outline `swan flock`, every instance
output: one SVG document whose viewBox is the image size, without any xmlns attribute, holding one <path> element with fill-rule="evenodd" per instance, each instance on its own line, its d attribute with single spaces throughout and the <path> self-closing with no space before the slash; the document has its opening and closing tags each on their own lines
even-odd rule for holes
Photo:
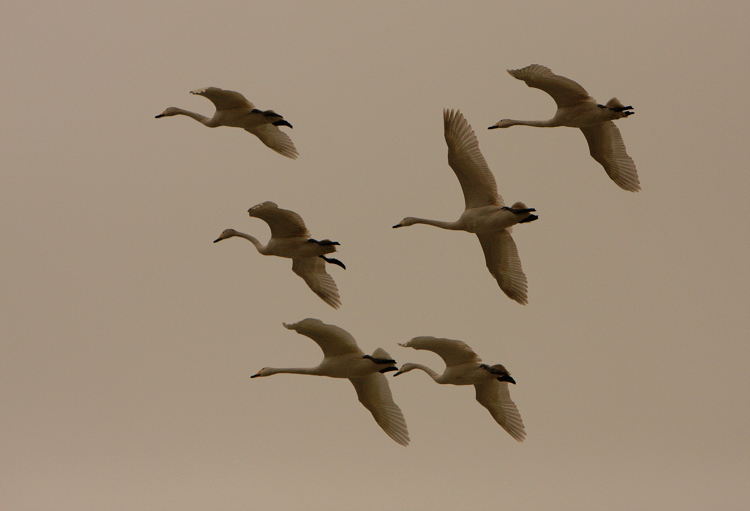
<svg viewBox="0 0 750 511">
<path fill-rule="evenodd" d="M 527 434 L 518 409 L 510 396 L 509 384 L 517 384 L 503 364 L 487 365 L 464 341 L 426 336 L 416 337 L 398 346 L 433 352 L 443 359 L 446 368 L 440 373 L 423 364 L 406 363 L 398 367 L 395 360 L 382 348 L 376 348 L 370 356 L 361 350 L 352 334 L 337 326 L 309 318 L 283 326 L 313 340 L 323 350 L 323 359 L 317 366 L 293 368 L 264 367 L 250 377 L 261 378 L 283 373 L 347 379 L 352 383 L 358 398 L 384 432 L 399 445 L 408 446 L 410 439 L 404 415 L 395 401 L 385 374 L 391 372 L 398 376 L 414 370 L 421 370 L 439 385 L 475 386 L 475 399 L 513 439 L 522 442 Z M 487 269 L 505 295 L 521 305 L 528 305 L 528 283 L 512 233 L 512 226 L 537 221 L 536 209 L 518 201 L 507 207 L 498 190 L 496 180 L 480 150 L 475 132 L 459 110 L 443 109 L 444 136 L 448 150 L 448 164 L 457 178 L 464 197 L 464 210 L 456 221 L 406 217 L 392 227 L 399 228 L 420 224 L 475 234 L 482 248 Z M 631 116 L 634 109 L 613 98 L 600 105 L 577 82 L 554 73 L 545 66 L 535 64 L 508 72 L 511 76 L 547 93 L 558 105 L 552 119 L 537 121 L 503 119 L 488 128 L 495 129 L 521 125 L 536 127 L 573 127 L 581 130 L 588 144 L 590 154 L 620 188 L 634 193 L 641 189 L 634 161 L 627 153 L 619 130 L 613 121 Z M 292 259 L 292 269 L 321 300 L 337 310 L 342 304 L 337 285 L 327 270 L 328 263 L 346 269 L 343 262 L 330 256 L 340 244 L 329 239 L 313 239 L 301 216 L 293 211 L 279 208 L 274 202 L 265 201 L 248 209 L 249 217 L 261 219 L 270 227 L 271 237 L 265 245 L 252 235 L 226 228 L 213 243 L 237 236 L 249 240 L 260 254 Z M 211 118 L 176 107 L 167 108 L 155 118 L 184 115 L 212 128 L 222 126 L 241 128 L 256 136 L 265 145 L 285 157 L 296 160 L 299 154 L 292 140 L 280 127 L 293 127 L 284 117 L 272 110 L 259 110 L 240 93 L 215 87 L 209 87 L 190 91 L 195 95 L 205 97 L 215 105 L 215 112 Z"/>
</svg>

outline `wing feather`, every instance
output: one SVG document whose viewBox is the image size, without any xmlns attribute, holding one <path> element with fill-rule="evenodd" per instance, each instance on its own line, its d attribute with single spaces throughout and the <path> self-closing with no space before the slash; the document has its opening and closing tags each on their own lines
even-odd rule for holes
<svg viewBox="0 0 750 511">
<path fill-rule="evenodd" d="M 294 144 L 289 136 L 272 123 L 258 125 L 251 128 L 246 128 L 246 131 L 258 137 L 265 145 L 282 155 L 294 159 L 298 158 L 299 154 Z"/>
<path fill-rule="evenodd" d="M 526 435 L 524 424 L 517 408 L 510 396 L 508 383 L 495 380 L 489 382 L 475 385 L 477 401 L 488 410 L 497 423 L 511 435 L 517 441 L 522 442 Z"/>
<path fill-rule="evenodd" d="M 545 66 L 536 64 L 531 65 L 520 69 L 512 70 L 507 70 L 510 75 L 518 79 L 522 80 L 530 87 L 537 88 L 549 94 L 555 101 L 559 109 L 560 108 L 572 106 L 584 101 L 594 101 L 580 84 L 568 78 L 553 73 L 550 69 Z"/>
<path fill-rule="evenodd" d="M 350 379 L 357 393 L 360 402 L 369 410 L 379 426 L 383 429 L 388 436 L 401 445 L 407 446 L 410 440 L 407 426 L 402 411 L 394 401 L 387 379 L 382 373 L 374 373 L 364 377 Z"/>
<path fill-rule="evenodd" d="M 528 303 L 527 293 L 528 285 L 526 276 L 522 269 L 517 247 L 510 233 L 506 229 L 496 233 L 482 233 L 477 235 L 484 252 L 487 268 L 497 281 L 500 287 L 507 296 L 523 305 Z"/>
<path fill-rule="evenodd" d="M 364 355 L 351 334 L 338 326 L 324 323 L 321 320 L 313 318 L 307 318 L 296 323 L 290 324 L 284 323 L 285 328 L 295 331 L 300 334 L 308 337 L 317 343 L 323 351 L 325 357 L 333 357 L 348 354 L 352 354 Z"/>
<path fill-rule="evenodd" d="M 608 121 L 601 124 L 580 128 L 588 143 L 591 156 L 602 165 L 609 176 L 616 184 L 625 190 L 635 192 L 641 189 L 634 160 L 627 154 L 621 134 L 614 122 Z"/>
<path fill-rule="evenodd" d="M 253 109 L 254 105 L 245 98 L 241 93 L 223 89 L 216 87 L 209 87 L 192 91 L 191 94 L 202 96 L 210 100 L 215 106 L 217 110 L 223 110 L 237 108 L 246 108 Z"/>
<path fill-rule="evenodd" d="M 308 257 L 306 258 L 297 258 L 293 259 L 292 271 L 305 281 L 311 290 L 329 305 L 337 310 L 341 305 L 340 296 L 335 282 L 331 276 L 327 273 L 324 259 L 317 257 Z"/>
<path fill-rule="evenodd" d="M 292 211 L 279 208 L 275 203 L 268 201 L 251 207 L 248 211 L 249 215 L 263 220 L 269 225 L 273 238 L 310 237 L 310 233 L 307 229 L 301 216 Z"/>
<path fill-rule="evenodd" d="M 481 358 L 463 341 L 427 336 L 416 337 L 407 342 L 399 345 L 404 347 L 408 347 L 419 350 L 429 350 L 439 355 L 444 361 L 447 367 L 466 363 L 477 362 L 481 362 Z"/>
<path fill-rule="evenodd" d="M 502 199 L 498 193 L 495 179 L 479 149 L 477 138 L 473 130 L 459 110 L 452 110 L 444 109 L 444 134 L 448 149 L 448 162 L 458 178 L 464 194 L 466 209 L 494 205 L 504 206 Z"/>
</svg>

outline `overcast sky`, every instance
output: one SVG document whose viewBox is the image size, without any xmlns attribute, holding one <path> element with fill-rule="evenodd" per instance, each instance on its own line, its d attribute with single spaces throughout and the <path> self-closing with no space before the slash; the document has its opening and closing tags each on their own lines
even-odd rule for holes
<svg viewBox="0 0 750 511">
<path fill-rule="evenodd" d="M 750 188 L 747 91 L 750 5 L 740 2 L 494 2 L 145 2 L 8 2 L 0 19 L 4 122 L 0 123 L 2 258 L 0 343 L 0 509 L 37 511 L 302 509 L 309 510 L 666 510 L 745 509 L 750 499 L 749 267 Z M 347 381 L 294 375 L 249 379 L 263 366 L 316 366 L 323 355 L 313 341 L 281 326 L 310 316 L 351 331 L 366 353 L 382 347 L 398 360 L 444 369 L 439 356 L 396 346 L 418 335 L 463 339 L 489 364 L 504 363 L 517 382 L 510 390 L 526 425 L 527 441 L 516 443 L 475 400 L 473 388 L 438 385 L 418 371 L 388 381 L 404 413 L 413 442 L 406 449 L 389 439 L 361 405 Z M 459 108 L 473 127 L 506 204 L 522 201 L 538 210 L 539 221 L 517 226 L 513 233 L 529 283 L 529 305 L 522 306 L 504 296 L 488 272 L 476 236 L 424 226 L 390 228 L 407 215 L 455 221 L 464 207 L 460 187 L 447 162 L 441 109 Z M 620 190 L 591 157 L 580 130 L 519 127 L 487 131 L 499 118 L 548 119 L 555 102 L 505 72 L 537 62 L 579 82 L 601 103 L 616 95 L 636 113 L 617 122 L 641 178 L 641 193 Z M 313 294 L 282 259 L 262 256 L 242 238 L 212 244 L 223 228 L 234 228 L 267 241 L 271 231 L 246 209 L 268 199 L 303 216 L 314 237 L 335 239 L 347 270 L 330 266 L 344 305 L 336 311 Z M 240 91 L 260 109 L 275 109 L 289 121 L 299 160 L 284 158 L 241 129 L 206 128 L 188 117 L 153 118 L 170 105 L 212 115 L 213 104 L 188 92 L 209 85 Z"/>
</svg>

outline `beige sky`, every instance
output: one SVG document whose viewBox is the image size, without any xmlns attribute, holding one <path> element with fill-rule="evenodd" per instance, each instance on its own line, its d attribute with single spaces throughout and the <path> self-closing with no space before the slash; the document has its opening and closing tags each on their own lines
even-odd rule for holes
<svg viewBox="0 0 750 511">
<path fill-rule="evenodd" d="M 498 508 L 518 510 L 740 510 L 750 501 L 748 296 L 750 152 L 746 117 L 750 7 L 741 2 L 543 2 L 359 2 L 194 2 L 155 7 L 149 2 L 9 3 L 0 21 L 5 123 L 0 124 L 2 249 L 0 392 L 0 507 L 4 510 L 422 510 Z M 381 432 L 346 381 L 289 375 L 250 380 L 262 366 L 316 366 L 322 355 L 313 342 L 281 327 L 310 316 L 351 331 L 367 353 L 381 346 L 401 362 L 420 362 L 442 371 L 439 357 L 395 345 L 422 334 L 465 340 L 489 363 L 503 363 L 519 383 L 510 389 L 527 427 L 527 441 L 518 444 L 477 404 L 471 388 L 438 386 L 421 372 L 388 380 L 409 425 L 412 443 L 404 449 Z M 540 220 L 513 230 L 530 286 L 525 308 L 505 297 L 486 269 L 476 237 L 422 226 L 391 230 L 405 215 L 454 220 L 464 207 L 460 187 L 447 163 L 441 109 L 459 108 L 471 124 L 507 204 L 520 200 L 538 209 Z M 554 102 L 504 72 L 537 62 L 578 81 L 601 103 L 616 95 L 637 113 L 617 123 L 639 170 L 643 191 L 634 195 L 617 188 L 591 158 L 578 129 L 485 128 L 502 118 L 551 118 Z M 314 237 L 337 239 L 347 271 L 332 267 L 344 304 L 337 312 L 313 295 L 282 259 L 262 257 L 245 240 L 211 241 L 229 226 L 267 240 L 269 229 L 245 210 L 266 199 L 302 214 Z M 209 85 L 240 91 L 261 109 L 275 109 L 295 126 L 289 132 L 301 155 L 296 162 L 278 155 L 241 130 L 206 128 L 187 118 L 153 119 L 168 105 L 211 114 L 213 106 L 187 91 Z"/>
</svg>

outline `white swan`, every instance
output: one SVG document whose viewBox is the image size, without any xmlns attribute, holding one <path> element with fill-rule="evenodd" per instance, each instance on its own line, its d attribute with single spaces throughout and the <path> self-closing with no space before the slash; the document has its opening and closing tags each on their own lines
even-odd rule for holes
<svg viewBox="0 0 750 511">
<path fill-rule="evenodd" d="M 311 238 L 302 218 L 295 212 L 278 208 L 274 202 L 264 202 L 248 209 L 248 214 L 252 217 L 260 218 L 268 224 L 271 230 L 271 238 L 265 247 L 253 236 L 231 229 L 224 230 L 214 243 L 233 237 L 241 237 L 251 241 L 260 254 L 271 255 L 293 259 L 292 271 L 304 279 L 310 289 L 328 304 L 337 309 L 341 304 L 339 293 L 336 284 L 325 268 L 325 262 L 333 263 L 345 269 L 345 265 L 337 259 L 325 257 L 325 255 L 336 251 L 336 247 L 339 243 L 327 239 L 319 241 Z"/>
<path fill-rule="evenodd" d="M 505 128 L 516 125 L 523 125 L 541 127 L 554 127 L 563 126 L 580 128 L 588 143 L 591 156 L 602 165 L 609 176 L 616 184 L 625 190 L 635 192 L 641 189 L 634 161 L 627 153 L 619 130 L 612 120 L 623 118 L 633 114 L 631 106 L 624 106 L 617 98 L 613 98 L 605 105 L 598 104 L 577 82 L 553 73 L 550 69 L 542 65 L 534 64 L 521 69 L 507 71 L 515 78 L 525 81 L 528 86 L 540 89 L 548 93 L 556 102 L 558 109 L 553 118 L 546 121 L 527 121 L 503 119 L 488 129 Z"/>
<path fill-rule="evenodd" d="M 476 233 L 482 246 L 489 271 L 496 279 L 501 289 L 512 299 L 522 304 L 528 303 L 527 294 L 527 280 L 522 268 L 516 245 L 510 234 L 512 225 L 537 220 L 537 216 L 530 213 L 536 209 L 526 207 L 524 203 L 518 202 L 509 208 L 505 206 L 502 197 L 498 194 L 495 180 L 478 146 L 478 142 L 474 132 L 459 110 L 444 110 L 444 133 L 448 148 L 448 162 L 455 173 L 463 190 L 465 201 L 465 210 L 457 221 L 449 222 L 409 217 L 405 218 L 393 228 L 413 225 L 418 223 L 436 226 L 444 229 L 459 230 Z"/>
<path fill-rule="evenodd" d="M 200 114 L 174 107 L 169 107 L 155 118 L 178 115 L 188 116 L 209 127 L 225 126 L 242 128 L 258 137 L 263 143 L 278 153 L 293 159 L 298 158 L 298 153 L 293 143 L 287 134 L 281 131 L 277 126 L 293 126 L 272 110 L 260 111 L 240 93 L 215 87 L 209 87 L 192 91 L 190 93 L 208 98 L 215 105 L 216 111 L 212 118 L 208 118 Z"/>
<path fill-rule="evenodd" d="M 307 368 L 277 368 L 265 367 L 251 377 L 262 377 L 280 373 L 315 375 L 349 379 L 355 388 L 360 402 L 370 411 L 378 424 L 394 441 L 405 446 L 409 444 L 409 436 L 407 426 L 402 411 L 395 403 L 388 383 L 383 373 L 398 370 L 393 359 L 381 348 L 376 349 L 372 356 L 364 354 L 351 334 L 337 326 L 324 323 L 318 319 L 308 318 L 293 324 L 283 324 L 286 328 L 308 337 L 317 343 L 323 351 L 324 357 L 322 361 L 317 367 Z"/>
<path fill-rule="evenodd" d="M 442 375 L 421 364 L 409 363 L 404 364 L 394 377 L 417 368 L 429 374 L 435 382 L 441 384 L 464 385 L 474 385 L 478 402 L 488 410 L 497 423 L 501 426 L 515 439 L 520 442 L 524 440 L 526 433 L 521 417 L 516 406 L 510 397 L 508 383 L 516 383 L 504 366 L 498 364 L 491 366 L 482 363 L 480 359 L 469 346 L 462 341 L 425 336 L 412 338 L 409 342 L 398 345 L 419 350 L 429 350 L 439 355 L 445 361 L 446 369 Z"/>
</svg>

